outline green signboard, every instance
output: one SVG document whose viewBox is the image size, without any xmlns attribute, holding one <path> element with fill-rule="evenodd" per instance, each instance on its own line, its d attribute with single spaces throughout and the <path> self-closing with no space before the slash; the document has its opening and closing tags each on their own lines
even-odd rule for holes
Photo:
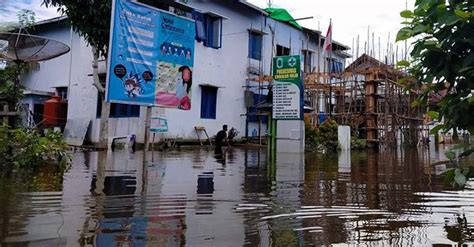
<svg viewBox="0 0 474 247">
<path fill-rule="evenodd" d="M 295 55 L 293 56 L 281 56 L 273 58 L 273 108 L 272 115 L 273 119 L 287 120 L 298 119 L 302 118 L 303 99 L 302 97 L 303 89 L 301 77 L 301 60 L 299 55 Z"/>
</svg>

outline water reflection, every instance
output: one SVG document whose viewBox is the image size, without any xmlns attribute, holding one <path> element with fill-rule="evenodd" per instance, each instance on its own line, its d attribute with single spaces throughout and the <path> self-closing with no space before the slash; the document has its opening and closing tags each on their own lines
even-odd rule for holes
<svg viewBox="0 0 474 247">
<path fill-rule="evenodd" d="M 234 149 L 226 150 L 225 157 L 216 158 L 212 150 L 194 149 L 164 153 L 95 152 L 74 154 L 74 163 L 71 170 L 58 180 L 53 179 L 54 173 L 46 173 L 31 186 L 26 183 L 0 182 L 0 235 L 2 245 L 7 246 L 212 246 L 268 246 L 323 245 L 335 244 L 346 245 L 368 244 L 373 245 L 420 245 L 466 243 L 473 242 L 474 191 L 469 189 L 462 191 L 443 191 L 441 178 L 429 164 L 431 160 L 441 158 L 437 152 L 431 151 L 398 149 L 390 151 L 361 153 L 348 151 L 330 155 L 313 154 L 303 155 L 280 154 L 272 161 L 267 156 L 265 149 Z"/>
</svg>

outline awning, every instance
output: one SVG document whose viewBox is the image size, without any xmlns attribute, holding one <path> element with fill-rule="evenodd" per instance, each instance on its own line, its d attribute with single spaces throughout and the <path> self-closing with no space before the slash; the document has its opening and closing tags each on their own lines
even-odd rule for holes
<svg viewBox="0 0 474 247">
<path fill-rule="evenodd" d="M 224 86 L 220 86 L 212 84 L 206 83 L 200 83 L 202 84 L 197 84 L 201 87 L 210 87 L 221 88 L 225 88 Z"/>
<path fill-rule="evenodd" d="M 268 35 L 268 33 L 267 33 L 262 30 L 257 29 L 253 28 L 249 28 L 248 31 L 249 31 L 263 35 Z"/>
<path fill-rule="evenodd" d="M 218 13 L 211 11 L 206 11 L 208 12 L 203 12 L 203 14 L 206 14 L 210 16 L 215 17 L 222 18 L 224 20 L 228 20 L 229 18 Z"/>
</svg>

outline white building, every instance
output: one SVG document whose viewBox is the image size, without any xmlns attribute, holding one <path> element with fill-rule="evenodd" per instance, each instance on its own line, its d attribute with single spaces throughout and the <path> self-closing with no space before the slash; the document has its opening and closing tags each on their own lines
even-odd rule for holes
<svg viewBox="0 0 474 247">
<path fill-rule="evenodd" d="M 245 98 L 247 89 L 261 95 L 262 101 L 267 93 L 265 86 L 269 82 L 259 83 L 247 79 L 261 75 L 270 75 L 270 70 L 272 56 L 281 55 L 302 55 L 302 63 L 305 72 L 316 71 L 319 63 L 320 70 L 324 70 L 324 59 L 318 41 L 324 42 L 320 32 L 304 28 L 302 30 L 290 24 L 271 19 L 265 11 L 244 1 L 206 1 L 190 0 L 187 6 L 203 14 L 212 25 L 206 25 L 203 31 L 213 41 L 205 43 L 196 41 L 193 77 L 191 110 L 187 111 L 173 109 L 153 108 L 153 116 L 161 116 L 167 118 L 169 127 L 168 138 L 197 139 L 194 126 L 204 126 L 211 136 L 219 130 L 223 124 L 236 128 L 240 133 L 238 137 L 255 134 L 258 124 L 251 117 L 248 126 L 246 122 L 247 105 L 253 103 Z M 24 80 L 26 88 L 32 93 L 27 100 L 31 103 L 30 109 L 35 110 L 35 104 L 41 104 L 40 95 L 56 92 L 68 98 L 68 122 L 90 121 L 89 129 L 86 136 L 86 142 L 97 143 L 99 139 L 99 128 L 100 122 L 97 90 L 92 84 L 92 52 L 86 41 L 68 26 L 66 18 L 62 17 L 37 23 L 34 33 L 52 39 L 65 43 L 71 47 L 71 52 L 56 59 L 40 63 L 40 68 L 30 73 Z M 136 135 L 138 142 L 144 142 L 145 107 L 126 105 L 112 104 L 109 125 L 109 137 Z M 333 50 L 339 51 L 334 53 L 333 58 L 344 66 L 346 56 L 344 51 L 349 48 L 334 41 Z M 170 6 L 160 3 L 158 7 L 174 11 L 182 5 Z M 100 72 L 105 73 L 105 63 L 101 62 Z M 266 128 L 264 123 L 261 128 L 263 133 Z M 36 109 L 42 110 L 39 105 Z M 35 98 L 35 103 L 30 102 Z"/>
</svg>

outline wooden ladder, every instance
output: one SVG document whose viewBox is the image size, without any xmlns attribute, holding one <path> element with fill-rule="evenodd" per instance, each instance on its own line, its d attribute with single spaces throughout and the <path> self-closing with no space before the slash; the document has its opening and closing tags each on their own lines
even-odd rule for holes
<svg viewBox="0 0 474 247">
<path fill-rule="evenodd" d="M 208 134 L 205 127 L 201 126 L 195 126 L 194 128 L 196 133 L 201 146 L 203 146 L 203 143 L 201 138 L 200 137 L 199 132 L 204 132 L 204 134 L 205 134 L 210 145 L 212 146 L 212 143 Z"/>
</svg>

